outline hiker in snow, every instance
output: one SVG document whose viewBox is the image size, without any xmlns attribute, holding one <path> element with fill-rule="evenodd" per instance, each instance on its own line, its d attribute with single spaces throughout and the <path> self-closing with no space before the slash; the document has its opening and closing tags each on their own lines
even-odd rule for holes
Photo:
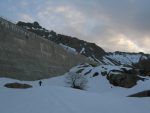
<svg viewBox="0 0 150 113">
<path fill-rule="evenodd" d="M 42 84 L 42 81 L 39 81 L 39 86 L 43 85 Z"/>
</svg>

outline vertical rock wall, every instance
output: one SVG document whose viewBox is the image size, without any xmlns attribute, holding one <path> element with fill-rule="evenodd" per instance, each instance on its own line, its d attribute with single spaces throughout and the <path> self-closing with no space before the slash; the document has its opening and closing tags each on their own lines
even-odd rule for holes
<svg viewBox="0 0 150 113">
<path fill-rule="evenodd" d="M 38 79 L 47 78 L 54 76 L 60 75 L 66 72 L 72 67 L 80 63 L 89 62 L 91 62 L 85 57 L 80 55 L 76 55 L 68 53 L 62 48 L 58 45 L 50 41 L 40 37 L 33 33 L 29 32 L 26 30 L 17 26 L 14 24 L 2 18 L 0 18 L 0 77 L 7 77 L 14 78 L 22 80 L 34 80 Z"/>
</svg>

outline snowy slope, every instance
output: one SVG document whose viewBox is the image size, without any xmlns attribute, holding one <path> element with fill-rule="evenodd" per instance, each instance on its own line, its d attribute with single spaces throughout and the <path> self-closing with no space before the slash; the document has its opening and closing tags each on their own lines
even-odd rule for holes
<svg viewBox="0 0 150 113">
<path fill-rule="evenodd" d="M 107 92 L 115 93 L 119 92 L 118 94 L 120 95 L 127 96 L 131 94 L 146 90 L 149 90 L 150 86 L 149 88 L 150 82 L 150 78 L 148 77 L 147 79 L 149 80 L 143 81 L 138 81 L 137 85 L 129 89 L 127 88 L 123 88 L 112 86 L 106 78 L 106 76 L 102 76 L 101 72 L 105 72 L 109 73 L 112 70 L 121 70 L 122 68 L 126 68 L 126 70 L 132 69 L 130 67 L 126 67 L 122 65 L 118 66 L 106 65 L 102 65 L 97 67 L 93 67 L 87 64 L 84 64 L 79 66 L 74 67 L 69 71 L 74 72 L 76 72 L 81 69 L 83 69 L 83 72 L 82 70 L 81 74 L 87 76 L 88 80 L 88 85 L 87 83 L 88 87 L 87 90 L 90 91 L 98 93 L 102 93 Z M 99 75 L 94 77 L 92 76 L 96 73 L 99 73 Z M 85 75 L 85 73 L 89 72 L 89 71 L 91 72 Z"/>
<path fill-rule="evenodd" d="M 122 64 L 131 65 L 134 63 L 138 63 L 142 55 L 140 54 L 126 54 L 122 55 L 116 54 L 115 53 L 111 55 L 105 56 L 106 58 L 110 58 Z"/>
<path fill-rule="evenodd" d="M 103 92 L 95 93 L 87 91 L 83 91 L 69 88 L 60 86 L 50 85 L 53 80 L 54 79 L 45 80 L 45 81 L 42 87 L 40 87 L 36 85 L 37 81 L 33 82 L 29 82 L 27 83 L 33 84 L 33 88 L 29 89 L 9 89 L 2 87 L 2 85 L 6 82 L 12 82 L 15 80 L 7 79 L 0 79 L 1 86 L 0 88 L 0 100 L 1 98 L 0 105 L 0 112 L 3 113 L 101 113 L 99 112 L 106 113 L 113 113 L 111 112 L 118 113 L 147 113 L 149 112 L 150 104 L 150 98 L 131 98 L 120 95 L 116 90 L 120 90 L 112 88 L 113 91 L 106 89 L 108 91 Z M 96 78 L 95 80 L 92 80 L 95 82 Z M 101 88 L 102 86 L 98 87 Z"/>
<path fill-rule="evenodd" d="M 150 55 L 141 53 L 126 53 L 122 52 L 124 53 L 118 52 L 120 53 L 114 52 L 113 53 L 109 53 L 100 57 L 100 58 L 95 57 L 95 55 L 89 56 L 88 57 L 92 60 L 97 62 L 98 64 L 103 65 L 115 65 L 113 66 L 118 65 L 122 65 L 133 66 L 133 64 L 135 64 L 139 62 L 141 60 L 150 58 Z M 83 49 L 84 51 L 86 50 L 84 49 Z"/>
<path fill-rule="evenodd" d="M 109 53 L 105 55 L 100 58 L 95 60 L 95 59 L 94 55 L 92 58 L 96 61 L 100 63 L 98 64 L 105 65 L 125 65 L 132 66 L 134 64 L 139 62 L 140 60 L 147 59 L 150 57 L 150 55 L 141 53 L 131 53 L 117 52 L 112 52 L 114 53 Z"/>
<path fill-rule="evenodd" d="M 85 74 L 86 73 L 90 70 L 89 74 L 84 75 L 87 77 L 88 81 L 86 91 L 69 88 L 65 81 L 68 74 L 66 73 L 65 75 L 48 79 L 44 79 L 41 88 L 38 84 L 38 81 L 22 81 L 5 78 L 0 78 L 0 113 L 101 113 L 99 112 L 106 113 L 148 113 L 150 109 L 150 98 L 147 97 L 143 98 L 139 98 L 127 97 L 128 95 L 142 91 L 147 90 L 149 90 L 150 83 L 150 79 L 147 80 L 143 82 L 144 81 L 139 81 L 137 85 L 134 87 L 129 89 L 125 88 L 115 87 L 110 85 L 105 76 L 102 76 L 100 72 L 106 71 L 108 72 L 113 69 L 120 69 L 124 66 L 118 66 L 104 65 L 97 67 L 93 67 L 87 64 L 86 65 L 84 64 L 85 65 L 80 65 L 75 67 L 70 70 L 71 72 L 75 72 L 79 70 L 80 69 L 84 69 L 81 73 L 81 74 Z M 27 89 L 13 89 L 5 88 L 4 85 L 5 83 L 9 83 L 12 82 L 16 82 L 32 84 L 33 88 Z M 98 71 L 99 75 L 94 77 L 93 78 L 93 74 Z"/>
</svg>

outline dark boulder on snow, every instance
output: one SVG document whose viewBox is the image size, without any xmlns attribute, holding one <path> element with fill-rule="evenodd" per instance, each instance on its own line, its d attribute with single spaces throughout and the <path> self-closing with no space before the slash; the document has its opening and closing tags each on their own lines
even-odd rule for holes
<svg viewBox="0 0 150 113">
<path fill-rule="evenodd" d="M 28 84 L 15 83 L 8 83 L 4 85 L 5 87 L 10 88 L 17 88 L 22 89 L 31 88 L 32 86 Z"/>
<path fill-rule="evenodd" d="M 128 96 L 129 97 L 150 97 L 150 90 L 146 90 L 146 91 L 139 92 Z"/>
<path fill-rule="evenodd" d="M 126 88 L 130 88 L 136 85 L 138 80 L 144 80 L 138 76 L 134 74 L 129 74 L 123 73 L 113 74 L 115 73 L 111 74 L 108 76 L 107 77 L 108 81 L 109 79 L 110 84 L 115 85 L 113 86 L 118 86 Z"/>
</svg>

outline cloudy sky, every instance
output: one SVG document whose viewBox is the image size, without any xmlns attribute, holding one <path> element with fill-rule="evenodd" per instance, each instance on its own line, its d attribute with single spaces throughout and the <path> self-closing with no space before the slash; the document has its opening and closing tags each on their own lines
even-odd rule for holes
<svg viewBox="0 0 150 113">
<path fill-rule="evenodd" d="M 106 50 L 104 51 L 120 51 L 139 52 L 143 52 L 150 53 L 150 0 L 0 0 L 0 16 L 2 16 L 16 22 L 20 20 L 28 22 L 38 21 L 42 26 L 50 30 L 53 30 L 59 33 L 72 36 L 81 39 L 88 41 L 93 42 Z"/>
</svg>

